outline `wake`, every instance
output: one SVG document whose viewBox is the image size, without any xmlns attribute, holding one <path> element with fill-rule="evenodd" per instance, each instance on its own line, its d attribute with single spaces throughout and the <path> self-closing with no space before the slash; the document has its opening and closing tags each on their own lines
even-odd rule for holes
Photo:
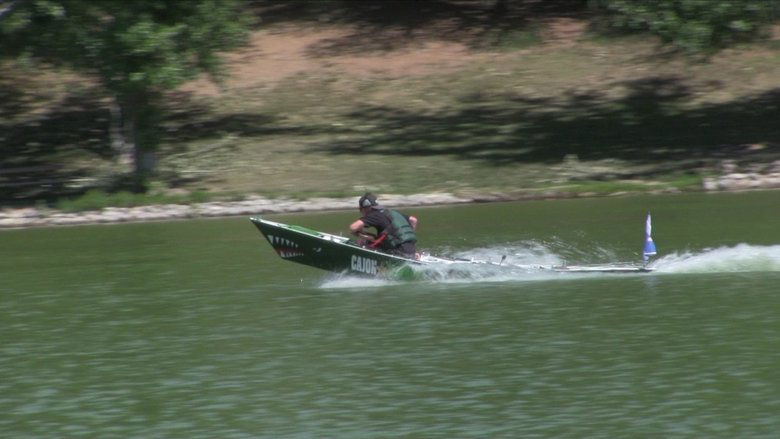
<svg viewBox="0 0 780 439">
<path fill-rule="evenodd" d="M 615 250 L 601 247 L 578 248 L 559 241 L 527 241 L 516 244 L 478 248 L 462 251 L 449 251 L 441 249 L 436 253 L 447 257 L 490 262 L 494 264 L 462 265 L 455 270 L 450 266 L 425 265 L 414 270 L 420 274 L 420 281 L 453 283 L 539 281 L 563 279 L 603 277 L 650 276 L 671 273 L 727 273 L 750 272 L 780 272 L 780 245 L 765 246 L 742 243 L 731 247 L 708 248 L 697 251 L 674 252 L 660 257 L 650 262 L 647 267 L 656 270 L 651 273 L 618 274 L 612 273 L 564 273 L 550 271 L 549 267 L 571 265 L 598 265 L 619 266 L 631 264 L 641 265 L 641 254 L 634 254 L 625 261 Z M 389 286 L 404 283 L 398 280 L 371 279 L 348 275 L 330 275 L 319 286 L 323 288 L 369 288 Z"/>
<path fill-rule="evenodd" d="M 464 264 L 457 267 L 433 264 L 413 268 L 418 275 L 417 281 L 443 283 L 500 282 L 523 281 L 541 281 L 562 278 L 562 274 L 542 269 L 546 267 L 565 265 L 567 261 L 582 261 L 589 254 L 593 263 L 615 261 L 615 252 L 600 247 L 586 252 L 556 240 L 549 241 L 525 241 L 518 243 L 499 246 L 483 247 L 462 251 L 453 251 L 447 248 L 438 248 L 434 254 L 450 258 L 491 262 L 491 264 Z M 389 286 L 409 282 L 389 279 L 367 278 L 346 274 L 334 274 L 326 277 L 320 284 L 320 288 L 365 288 Z M 581 274 L 567 273 L 564 278 L 570 279 Z"/>
<path fill-rule="evenodd" d="M 780 271 L 780 245 L 764 246 L 746 244 L 742 243 L 732 247 L 722 247 L 694 252 L 672 253 L 661 257 L 649 265 L 660 273 L 718 273 L 741 272 L 771 272 Z"/>
</svg>

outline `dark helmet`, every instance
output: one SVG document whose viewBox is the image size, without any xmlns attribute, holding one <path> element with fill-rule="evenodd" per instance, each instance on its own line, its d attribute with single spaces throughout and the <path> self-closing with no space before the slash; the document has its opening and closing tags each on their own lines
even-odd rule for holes
<svg viewBox="0 0 780 439">
<path fill-rule="evenodd" d="M 367 192 L 359 199 L 359 208 L 366 208 L 376 206 L 378 205 L 377 201 L 377 197 L 374 194 Z"/>
</svg>

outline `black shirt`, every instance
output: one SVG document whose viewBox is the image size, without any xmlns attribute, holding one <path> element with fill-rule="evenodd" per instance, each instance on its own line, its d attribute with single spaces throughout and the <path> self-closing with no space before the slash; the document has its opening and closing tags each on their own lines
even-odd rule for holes
<svg viewBox="0 0 780 439">
<path fill-rule="evenodd" d="M 379 209 L 371 209 L 367 214 L 359 219 L 364 223 L 365 227 L 374 227 L 377 231 L 377 235 L 381 235 L 391 224 L 391 221 L 388 209 L 383 208 Z M 411 224 L 409 216 L 402 213 L 400 214 Z"/>
<path fill-rule="evenodd" d="M 387 228 L 391 226 L 391 220 L 388 212 L 384 209 L 371 209 L 367 214 L 360 218 L 365 227 L 374 227 L 377 231 L 377 236 L 381 235 Z M 394 249 L 389 246 L 389 240 L 384 240 L 380 248 L 391 253 L 396 253 L 402 256 L 410 258 L 414 258 L 416 251 L 416 246 L 414 241 L 406 242 L 402 243 L 398 248 Z M 407 221 L 409 221 L 409 216 L 402 213 L 402 214 Z"/>
<path fill-rule="evenodd" d="M 371 209 L 367 214 L 360 218 L 366 227 L 374 227 L 377 231 L 377 235 L 380 235 L 387 228 L 391 225 L 390 219 L 384 209 Z"/>
</svg>

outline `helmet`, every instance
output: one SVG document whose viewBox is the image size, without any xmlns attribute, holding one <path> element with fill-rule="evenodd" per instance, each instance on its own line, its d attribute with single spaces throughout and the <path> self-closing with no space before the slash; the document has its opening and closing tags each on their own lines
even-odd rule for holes
<svg viewBox="0 0 780 439">
<path fill-rule="evenodd" d="M 377 201 L 377 197 L 374 194 L 367 192 L 359 199 L 359 208 L 366 208 L 376 206 L 378 205 Z"/>
</svg>

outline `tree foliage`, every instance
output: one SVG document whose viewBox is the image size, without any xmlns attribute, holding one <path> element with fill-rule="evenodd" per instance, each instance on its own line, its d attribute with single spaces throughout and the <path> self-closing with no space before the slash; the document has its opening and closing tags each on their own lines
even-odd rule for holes
<svg viewBox="0 0 780 439">
<path fill-rule="evenodd" d="M 155 131 L 161 93 L 205 73 L 217 78 L 221 75 L 219 52 L 237 47 L 244 41 L 249 23 L 240 0 L 15 0 L 6 6 L 0 19 L 0 48 L 6 56 L 18 57 L 70 68 L 95 77 L 115 99 L 124 135 L 123 141 L 134 151 L 153 150 L 157 141 Z"/>
<path fill-rule="evenodd" d="M 606 13 L 609 24 L 613 29 L 635 31 L 647 31 L 660 37 L 663 41 L 689 53 L 696 54 L 711 52 L 741 41 L 749 40 L 759 36 L 769 23 L 773 20 L 774 14 L 780 5 L 779 0 L 595 0 L 596 8 Z"/>
</svg>

